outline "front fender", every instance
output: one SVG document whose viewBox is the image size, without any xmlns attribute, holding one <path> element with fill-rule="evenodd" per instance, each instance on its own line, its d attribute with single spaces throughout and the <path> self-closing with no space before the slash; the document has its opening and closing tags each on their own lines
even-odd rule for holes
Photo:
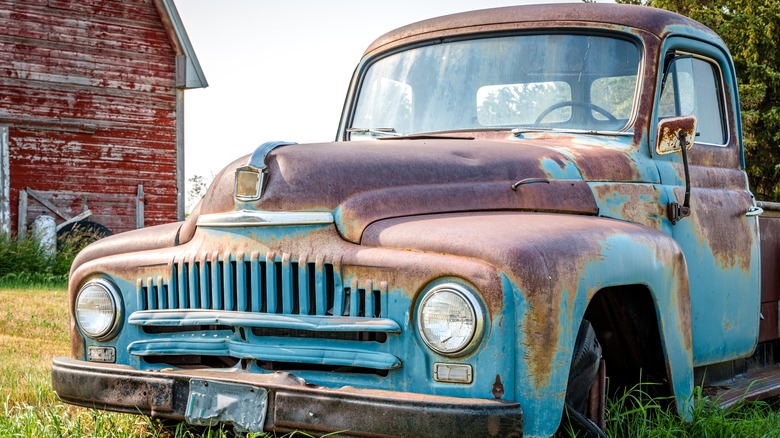
<svg viewBox="0 0 780 438">
<path fill-rule="evenodd" d="M 544 436 L 552 434 L 560 421 L 573 346 L 581 320 L 590 301 L 599 290 L 613 286 L 642 284 L 650 291 L 655 305 L 667 369 L 680 413 L 684 415 L 693 388 L 693 369 L 687 268 L 681 249 L 672 238 L 648 227 L 610 219 L 587 216 L 529 213 L 474 213 L 421 216 L 392 219 L 377 222 L 368 227 L 363 236 L 363 244 L 474 257 L 489 262 L 506 273 L 514 296 L 516 331 L 516 396 L 524 411 L 524 430 L 526 434 Z"/>
</svg>

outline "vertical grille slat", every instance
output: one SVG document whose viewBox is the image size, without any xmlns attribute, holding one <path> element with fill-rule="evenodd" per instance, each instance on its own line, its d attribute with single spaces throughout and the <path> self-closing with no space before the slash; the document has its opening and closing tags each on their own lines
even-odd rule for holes
<svg viewBox="0 0 780 438">
<path fill-rule="evenodd" d="M 336 259 L 333 266 L 334 272 L 334 299 L 332 316 L 343 316 L 344 312 L 344 307 L 346 292 L 342 280 L 341 259 Z"/>
<path fill-rule="evenodd" d="M 153 284 L 153 280 L 150 276 L 146 281 L 147 288 L 148 304 L 150 310 L 158 310 L 157 303 L 157 294 Z"/>
<path fill-rule="evenodd" d="M 252 252 L 250 258 L 250 273 L 251 295 L 251 312 L 260 312 L 262 308 L 262 293 L 261 288 L 263 287 L 261 281 L 261 267 L 259 259 L 259 252 Z"/>
<path fill-rule="evenodd" d="M 224 305 L 223 310 L 234 310 L 233 292 L 234 278 L 233 260 L 231 258 L 231 254 L 227 253 L 223 256 L 222 265 L 222 274 L 223 282 L 222 297 Z"/>
<path fill-rule="evenodd" d="M 307 259 L 307 255 L 302 255 L 298 261 L 298 293 L 299 313 L 303 315 L 308 315 L 310 306 L 309 276 Z"/>
<path fill-rule="evenodd" d="M 216 252 L 193 254 L 173 259 L 168 266 L 167 275 L 145 276 L 136 279 L 137 304 L 138 310 L 201 309 L 294 315 L 344 316 L 374 318 L 383 317 L 387 304 L 388 283 L 369 279 L 360 279 L 351 275 L 345 280 L 340 256 L 330 261 L 322 255 L 301 254 L 296 260 L 288 253 L 277 253 L 270 251 L 265 254 L 254 252 L 221 253 Z"/>
<path fill-rule="evenodd" d="M 291 314 L 293 309 L 293 292 L 292 288 L 293 278 L 292 265 L 290 261 L 290 255 L 285 252 L 282 256 L 282 267 L 281 265 L 282 276 L 281 280 L 282 286 L 282 314 Z"/>
<path fill-rule="evenodd" d="M 212 301 L 211 309 L 216 310 L 222 310 L 222 284 L 221 275 L 222 271 L 220 267 L 218 252 L 212 252 L 210 260 L 211 284 L 211 297 Z"/>
<path fill-rule="evenodd" d="M 360 306 L 360 294 L 358 288 L 358 280 L 355 278 L 353 278 L 350 284 L 350 295 L 349 316 L 359 316 Z"/>
<path fill-rule="evenodd" d="M 373 281 L 368 279 L 365 284 L 364 309 L 363 316 L 368 317 L 374 317 L 374 298 Z"/>
<path fill-rule="evenodd" d="M 251 291 L 246 281 L 246 267 L 244 259 L 244 252 L 239 252 L 236 257 L 235 265 L 236 269 L 236 285 L 235 289 L 236 293 L 236 305 L 238 311 L 247 311 L 247 306 L 248 296 Z"/>
<path fill-rule="evenodd" d="M 138 278 L 136 282 L 137 300 L 137 306 L 139 310 L 148 310 L 147 303 L 148 302 L 147 297 L 147 289 L 142 278 Z"/>
<path fill-rule="evenodd" d="M 207 260 L 207 254 L 203 253 L 200 258 L 198 264 L 199 268 L 198 272 L 199 276 L 200 296 L 200 308 L 205 309 L 211 309 L 211 294 L 209 276 L 209 264 Z"/>
<path fill-rule="evenodd" d="M 266 256 L 266 290 L 265 288 L 267 303 L 267 313 L 277 313 L 277 271 L 275 267 L 275 255 L 273 252 L 269 252 Z"/>
<path fill-rule="evenodd" d="M 198 285 L 199 276 L 198 267 L 195 256 L 193 256 L 190 260 L 188 267 L 189 298 L 189 308 L 196 309 L 200 307 L 199 300 L 200 302 L 200 297 Z"/>
<path fill-rule="evenodd" d="M 174 308 L 178 308 L 180 303 L 179 296 L 179 280 L 178 273 L 179 267 L 175 260 L 173 260 L 170 265 L 171 278 L 169 287 L 169 291 L 171 295 L 169 302 Z"/>
<path fill-rule="evenodd" d="M 162 276 L 158 276 L 155 280 L 154 288 L 156 289 L 157 293 L 157 297 L 158 307 L 161 309 L 167 309 L 168 307 L 167 295 L 167 291 L 164 285 Z"/>
<path fill-rule="evenodd" d="M 186 264 L 183 257 L 178 264 L 177 274 L 178 280 L 178 302 L 179 308 L 188 308 L 188 300 L 189 294 L 187 285 L 187 281 Z"/>
<path fill-rule="evenodd" d="M 327 310 L 327 288 L 326 275 L 324 263 L 324 257 L 320 255 L 316 259 L 314 271 L 315 271 L 315 315 L 324 315 Z"/>
</svg>

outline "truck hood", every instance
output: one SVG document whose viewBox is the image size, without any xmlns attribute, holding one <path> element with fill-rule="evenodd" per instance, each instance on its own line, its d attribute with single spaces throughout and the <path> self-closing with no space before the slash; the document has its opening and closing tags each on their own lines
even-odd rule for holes
<svg viewBox="0 0 780 438">
<path fill-rule="evenodd" d="M 344 237 L 353 242 L 359 242 L 364 229 L 373 222 L 386 218 L 435 213 L 472 211 L 515 210 L 595 214 L 599 211 L 587 181 L 632 181 L 658 179 L 638 155 L 630 145 L 630 138 L 546 134 L 524 139 L 455 139 L 451 138 L 385 139 L 376 141 L 289 145 L 275 149 L 266 159 L 269 177 L 261 200 L 251 205 L 236 203 L 233 197 L 234 171 L 247 163 L 249 157 L 243 157 L 230 165 L 215 179 L 200 207 L 200 214 L 220 213 L 250 208 L 267 211 L 329 211 L 334 213 L 338 229 Z M 527 181 L 513 190 L 512 185 L 523 180 Z"/>
</svg>

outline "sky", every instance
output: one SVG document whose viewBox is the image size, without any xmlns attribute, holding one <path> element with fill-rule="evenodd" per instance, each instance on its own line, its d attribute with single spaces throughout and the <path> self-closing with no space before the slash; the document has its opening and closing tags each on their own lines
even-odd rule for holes
<svg viewBox="0 0 780 438">
<path fill-rule="evenodd" d="M 250 153 L 265 141 L 280 140 L 302 143 L 333 141 L 351 76 L 366 47 L 384 33 L 413 22 L 457 12 L 503 6 L 552 1 L 506 0 L 397 0 L 380 2 L 371 0 L 337 0 L 331 1 L 297 0 L 276 1 L 262 0 L 174 0 L 196 54 L 209 84 L 208 88 L 187 90 L 185 94 L 185 175 L 188 180 L 195 175 L 209 178 L 235 159 Z"/>
</svg>

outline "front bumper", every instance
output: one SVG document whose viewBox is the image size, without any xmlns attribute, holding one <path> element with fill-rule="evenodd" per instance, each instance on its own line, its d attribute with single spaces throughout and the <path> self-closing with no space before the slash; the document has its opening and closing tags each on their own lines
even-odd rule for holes
<svg viewBox="0 0 780 438">
<path fill-rule="evenodd" d="M 157 418 L 184 419 L 190 392 L 190 379 L 200 379 L 251 385 L 269 391 L 265 429 L 286 432 L 297 430 L 318 433 L 346 431 L 338 436 L 522 436 L 522 411 L 519 403 L 496 400 L 439 396 L 381 390 L 367 390 L 348 387 L 333 389 L 309 384 L 289 373 L 257 374 L 234 371 L 197 370 L 141 371 L 122 365 L 91 363 L 64 357 L 56 357 L 53 362 L 52 371 L 53 388 L 64 402 L 77 405 L 130 413 L 143 413 Z"/>
</svg>

